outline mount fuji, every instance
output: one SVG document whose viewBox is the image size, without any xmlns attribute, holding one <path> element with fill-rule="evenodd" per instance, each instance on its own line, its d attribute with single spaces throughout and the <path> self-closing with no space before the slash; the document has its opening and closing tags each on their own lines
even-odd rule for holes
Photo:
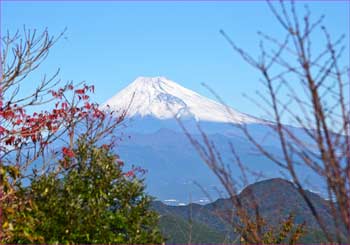
<svg viewBox="0 0 350 245">
<path fill-rule="evenodd" d="M 139 77 L 127 87 L 108 100 L 102 107 L 105 108 L 108 104 L 111 110 L 119 110 L 128 109 L 128 117 L 133 117 L 137 116 L 144 117 L 150 116 L 162 120 L 178 118 L 185 119 L 193 118 L 197 121 L 201 121 L 225 123 L 261 123 L 261 121 L 251 116 L 238 112 L 233 109 L 198 94 L 164 77 Z"/>
<path fill-rule="evenodd" d="M 147 172 L 145 179 L 148 192 L 163 202 L 170 204 L 184 204 L 190 202 L 204 203 L 208 201 L 208 194 L 213 200 L 222 196 L 222 189 L 218 180 L 209 168 L 201 159 L 179 125 L 179 119 L 190 134 L 198 140 L 202 140 L 198 127 L 198 124 L 220 152 L 223 162 L 232 163 L 232 151 L 229 144 L 234 146 L 244 164 L 256 173 L 263 172 L 266 178 L 281 177 L 281 171 L 271 162 L 256 152 L 252 152 L 253 145 L 245 137 L 241 130 L 234 126 L 245 124 L 256 141 L 261 141 L 271 152 L 280 153 L 276 138 L 268 137 L 270 128 L 267 122 L 237 111 L 232 108 L 200 95 L 164 77 L 140 77 L 100 106 L 105 110 L 121 111 L 128 110 L 125 122 L 127 126 L 122 132 L 128 136 L 119 143 L 116 150 L 128 167 L 133 165 L 143 167 Z M 233 177 L 239 177 L 239 167 L 231 164 Z M 308 171 L 303 171 L 304 176 L 309 179 Z"/>
</svg>

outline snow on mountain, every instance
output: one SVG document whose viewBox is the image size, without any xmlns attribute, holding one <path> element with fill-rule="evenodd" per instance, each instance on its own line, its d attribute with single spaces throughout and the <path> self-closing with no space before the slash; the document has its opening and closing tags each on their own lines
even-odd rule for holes
<svg viewBox="0 0 350 245">
<path fill-rule="evenodd" d="M 200 95 L 195 92 L 185 88 L 174 82 L 164 77 L 138 77 L 137 79 L 103 104 L 102 108 L 106 109 L 108 104 L 110 110 L 120 111 L 129 108 L 127 117 L 142 116 L 140 117 L 151 116 L 160 119 L 170 119 L 175 117 L 182 118 L 193 118 L 198 121 L 242 123 L 262 123 L 261 121 L 251 116 L 244 114 L 210 99 Z"/>
</svg>

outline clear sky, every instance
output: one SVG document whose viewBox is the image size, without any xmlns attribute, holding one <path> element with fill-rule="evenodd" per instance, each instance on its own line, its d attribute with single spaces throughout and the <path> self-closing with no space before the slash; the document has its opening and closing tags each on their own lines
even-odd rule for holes
<svg viewBox="0 0 350 245">
<path fill-rule="evenodd" d="M 181 1 L 167 2 L 128 2 L 110 1 L 102 2 L 32 1 L 1 1 L 1 30 L 14 32 L 25 24 L 28 28 L 36 28 L 42 31 L 46 26 L 51 34 L 56 35 L 67 27 L 65 35 L 51 51 L 48 58 L 39 71 L 41 75 L 45 73 L 51 74 L 59 67 L 62 80 L 85 81 L 96 84 L 96 101 L 102 103 L 139 76 L 164 76 L 202 94 L 212 97 L 200 84 L 204 82 L 216 90 L 228 104 L 241 111 L 252 114 L 259 114 L 257 108 L 243 97 L 242 93 L 253 95 L 259 87 L 258 73 L 232 51 L 229 45 L 219 33 L 220 28 L 225 30 L 237 44 L 253 53 L 258 50 L 259 40 L 256 32 L 260 30 L 282 39 L 282 30 L 270 12 L 266 3 L 257 1 L 251 2 L 236 1 L 228 2 L 185 2 Z M 308 4 L 314 17 L 326 14 L 325 24 L 333 35 L 346 34 L 346 43 L 349 44 L 349 1 L 296 2 L 300 8 Z M 317 48 L 323 38 L 320 36 L 315 38 Z M 349 54 L 342 60 L 349 65 Z M 26 86 L 30 86 L 36 81 L 31 81 Z M 40 79 L 38 74 L 32 79 Z"/>
</svg>

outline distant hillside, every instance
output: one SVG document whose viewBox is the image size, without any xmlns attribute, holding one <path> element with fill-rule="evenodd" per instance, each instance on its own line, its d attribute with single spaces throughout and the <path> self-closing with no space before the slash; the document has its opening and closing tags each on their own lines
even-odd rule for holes
<svg viewBox="0 0 350 245">
<path fill-rule="evenodd" d="M 169 214 L 167 215 L 162 215 L 160 222 L 160 227 L 162 232 L 165 236 L 167 244 L 186 244 L 190 243 L 195 244 L 205 244 L 210 243 L 217 244 L 228 243 L 230 242 L 230 238 L 224 234 L 210 227 L 205 224 L 193 221 L 193 223 L 179 216 Z"/>
<path fill-rule="evenodd" d="M 233 231 L 232 227 L 221 218 L 229 215 L 233 210 L 232 205 L 229 199 L 219 199 L 216 201 L 207 205 L 191 204 L 184 206 L 168 206 L 158 201 L 153 203 L 153 208 L 161 214 L 161 226 L 163 233 L 169 238 L 168 243 L 183 243 L 188 241 L 189 228 L 192 221 L 192 237 L 198 237 L 202 238 L 194 243 L 234 243 L 238 237 Z M 299 224 L 305 222 L 306 226 L 307 232 L 300 242 L 305 243 L 316 243 L 325 242 L 325 239 L 320 230 L 319 226 L 301 195 L 292 183 L 283 179 L 278 178 L 261 181 L 248 186 L 238 196 L 248 210 L 251 205 L 252 196 L 253 194 L 259 207 L 260 213 L 269 225 L 274 226 L 291 214 L 295 215 L 295 222 Z M 330 211 L 329 202 L 323 199 L 317 194 L 307 191 L 307 194 L 314 205 L 323 218 L 326 225 L 329 230 L 335 229 Z"/>
</svg>

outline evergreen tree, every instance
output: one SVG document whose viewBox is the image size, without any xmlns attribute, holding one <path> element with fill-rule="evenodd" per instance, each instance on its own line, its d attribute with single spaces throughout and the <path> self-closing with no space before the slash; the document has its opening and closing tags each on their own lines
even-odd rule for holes
<svg viewBox="0 0 350 245">
<path fill-rule="evenodd" d="M 129 244 L 162 243 L 163 239 L 158 228 L 158 215 L 149 209 L 152 198 L 145 193 L 143 181 L 138 179 L 133 172 L 122 173 L 122 162 L 113 154 L 108 146 L 99 147 L 87 143 L 83 140 L 78 140 L 76 149 L 67 152 L 62 162 L 69 162 L 71 167 L 58 175 L 52 173 L 33 178 L 30 188 L 30 195 L 37 207 L 36 217 L 39 221 L 35 228 L 37 235 L 44 237 L 45 243 L 118 243 Z"/>
</svg>

